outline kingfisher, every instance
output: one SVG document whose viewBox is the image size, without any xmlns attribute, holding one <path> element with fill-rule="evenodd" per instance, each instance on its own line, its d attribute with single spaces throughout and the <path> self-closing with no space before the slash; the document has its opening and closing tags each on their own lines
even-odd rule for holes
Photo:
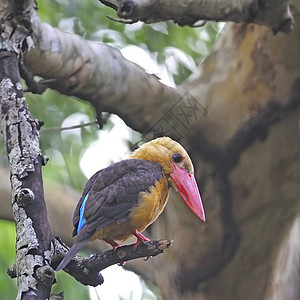
<svg viewBox="0 0 300 300">
<path fill-rule="evenodd" d="M 177 142 L 168 137 L 160 137 L 144 144 L 134 151 L 129 158 L 113 164 L 97 172 L 87 181 L 80 199 L 75 209 L 73 219 L 75 242 L 56 269 L 58 271 L 66 267 L 71 260 L 85 245 L 89 240 L 102 239 L 116 249 L 120 245 L 115 241 L 124 241 L 134 235 L 137 239 L 135 249 L 140 242 L 151 240 L 141 233 L 151 224 L 155 221 L 162 212 L 169 198 L 170 188 L 178 192 L 181 197 L 196 216 L 205 222 L 205 215 L 200 194 L 194 175 L 194 169 L 190 158 L 185 149 Z"/>
</svg>

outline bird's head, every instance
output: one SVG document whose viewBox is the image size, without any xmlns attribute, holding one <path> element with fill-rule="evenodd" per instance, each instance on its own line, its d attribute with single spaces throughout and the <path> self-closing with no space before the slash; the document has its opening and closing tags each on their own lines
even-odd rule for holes
<svg viewBox="0 0 300 300">
<path fill-rule="evenodd" d="M 144 144 L 132 153 L 131 158 L 135 158 L 158 162 L 162 167 L 164 173 L 168 179 L 169 185 L 171 187 L 179 193 L 182 198 L 193 212 L 203 221 L 205 221 L 205 215 L 200 195 L 194 175 L 194 169 L 190 158 L 186 151 L 178 142 L 174 141 L 168 137 L 161 137 Z"/>
</svg>

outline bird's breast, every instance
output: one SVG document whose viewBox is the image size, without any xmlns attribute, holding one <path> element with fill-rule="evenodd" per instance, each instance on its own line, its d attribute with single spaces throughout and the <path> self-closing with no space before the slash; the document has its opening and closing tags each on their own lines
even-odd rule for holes
<svg viewBox="0 0 300 300">
<path fill-rule="evenodd" d="M 145 230 L 147 226 L 154 222 L 162 212 L 168 200 L 169 194 L 169 190 L 168 181 L 164 175 L 160 181 L 156 181 L 155 185 L 150 187 L 150 192 L 140 192 L 138 205 L 134 206 L 130 214 L 130 222 L 133 228 L 139 231 Z"/>
</svg>

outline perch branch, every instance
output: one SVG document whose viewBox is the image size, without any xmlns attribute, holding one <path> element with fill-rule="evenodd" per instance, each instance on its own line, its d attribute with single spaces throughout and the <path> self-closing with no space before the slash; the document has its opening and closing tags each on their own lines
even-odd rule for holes
<svg viewBox="0 0 300 300">
<path fill-rule="evenodd" d="M 161 253 L 172 245 L 173 241 L 171 240 L 157 240 L 155 241 L 141 242 L 135 250 L 133 245 L 122 246 L 114 250 L 110 250 L 97 253 L 88 258 L 84 259 L 79 256 L 75 256 L 70 262 L 64 270 L 72 276 L 78 281 L 85 285 L 96 286 L 103 283 L 103 276 L 98 272 L 108 267 L 117 263 L 122 264 L 127 261 L 144 257 L 147 259 Z M 55 252 L 56 254 L 53 258 L 53 267 L 56 268 L 59 263 L 68 252 L 68 248 L 57 238 L 55 240 Z"/>
</svg>

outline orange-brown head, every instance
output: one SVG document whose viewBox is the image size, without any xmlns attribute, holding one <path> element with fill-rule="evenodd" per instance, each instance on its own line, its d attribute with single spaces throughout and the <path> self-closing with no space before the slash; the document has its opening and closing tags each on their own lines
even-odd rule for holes
<svg viewBox="0 0 300 300">
<path fill-rule="evenodd" d="M 169 186 L 178 192 L 189 207 L 202 221 L 205 221 L 205 215 L 200 195 L 194 175 L 194 169 L 190 158 L 185 149 L 177 142 L 167 137 L 161 137 L 144 144 L 132 153 L 131 158 L 136 158 L 151 161 L 155 161 L 161 165 L 164 173 L 168 179 Z"/>
</svg>

